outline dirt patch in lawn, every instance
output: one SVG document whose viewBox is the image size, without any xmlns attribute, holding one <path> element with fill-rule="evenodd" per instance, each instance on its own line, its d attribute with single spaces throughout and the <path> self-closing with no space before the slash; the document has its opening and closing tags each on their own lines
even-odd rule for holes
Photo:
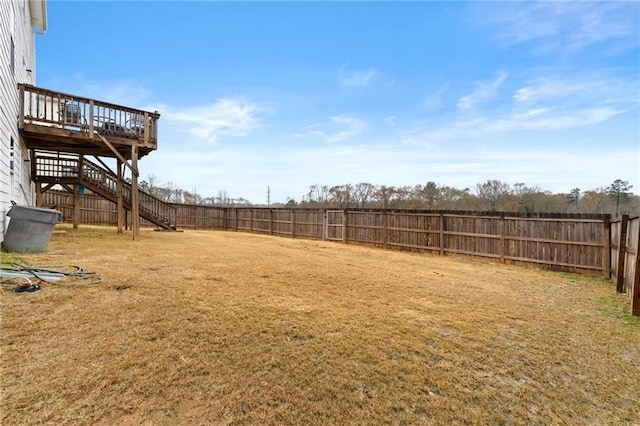
<svg viewBox="0 0 640 426">
<path fill-rule="evenodd" d="M 84 227 L 77 231 L 65 226 L 66 233 L 54 235 L 46 254 L 2 255 L 3 263 L 19 257 L 37 265 L 79 265 L 103 277 L 101 285 L 45 284 L 39 293 L 0 292 L 0 396 L 1 424 L 447 424 L 454 423 L 487 424 L 637 424 L 640 417 L 640 321 L 628 315 L 629 299 L 615 293 L 615 284 L 602 280 L 465 258 L 444 257 L 314 241 L 225 232 L 193 231 L 178 233 L 144 231 L 138 243 L 110 228 Z"/>
</svg>

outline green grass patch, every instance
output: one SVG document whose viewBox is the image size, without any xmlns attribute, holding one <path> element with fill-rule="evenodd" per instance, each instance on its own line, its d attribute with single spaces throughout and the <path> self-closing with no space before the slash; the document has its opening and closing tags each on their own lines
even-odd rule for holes
<svg viewBox="0 0 640 426">
<path fill-rule="evenodd" d="M 634 328 L 640 328 L 640 317 L 634 316 L 630 313 L 631 309 L 631 304 L 629 298 L 625 295 L 622 294 L 602 297 L 597 300 L 601 306 L 597 309 L 607 316 L 621 320 L 621 322 L 624 326 Z"/>
</svg>

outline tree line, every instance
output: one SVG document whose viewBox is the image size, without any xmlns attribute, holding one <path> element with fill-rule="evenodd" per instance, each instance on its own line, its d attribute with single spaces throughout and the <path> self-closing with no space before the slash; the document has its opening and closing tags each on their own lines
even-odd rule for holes
<svg viewBox="0 0 640 426">
<path fill-rule="evenodd" d="M 418 184 L 414 186 L 400 186 L 374 185 L 366 182 L 330 186 L 319 184 L 310 185 L 308 192 L 297 201 L 289 196 L 285 203 L 271 203 L 271 207 L 306 208 L 371 208 L 394 209 L 494 211 L 538 213 L 577 213 L 640 214 L 640 197 L 631 192 L 633 186 L 619 178 L 607 186 L 586 190 L 575 188 L 568 193 L 553 193 L 535 186 L 528 186 L 524 183 L 510 184 L 496 179 L 478 183 L 474 187 L 461 189 L 429 181 L 425 184 Z M 215 196 L 203 197 L 195 191 L 184 190 L 169 182 L 162 186 L 153 174 L 146 179 L 140 182 L 140 188 L 166 202 L 200 205 L 223 206 L 265 206 L 265 204 L 255 204 L 242 197 L 233 197 L 224 189 L 219 190 Z"/>
</svg>

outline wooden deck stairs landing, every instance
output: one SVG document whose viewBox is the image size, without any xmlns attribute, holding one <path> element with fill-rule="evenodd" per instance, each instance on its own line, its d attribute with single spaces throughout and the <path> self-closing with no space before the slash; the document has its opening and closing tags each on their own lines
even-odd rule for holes
<svg viewBox="0 0 640 426">
<path fill-rule="evenodd" d="M 36 152 L 32 158 L 36 161 L 32 165 L 33 179 L 38 185 L 47 183 L 46 190 L 57 184 L 64 186 L 73 185 L 81 185 L 96 194 L 117 204 L 118 196 L 118 176 L 110 170 L 87 159 L 83 155 L 42 152 Z M 176 231 L 176 215 L 174 207 L 144 191 L 138 190 L 138 196 L 139 216 L 165 230 Z M 131 186 L 127 181 L 122 181 L 122 200 L 124 208 L 130 211 L 132 210 L 131 195 Z"/>
</svg>

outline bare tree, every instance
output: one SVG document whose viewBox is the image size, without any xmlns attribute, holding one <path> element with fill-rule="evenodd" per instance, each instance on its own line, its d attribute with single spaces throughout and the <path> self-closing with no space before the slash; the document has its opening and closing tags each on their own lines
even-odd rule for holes
<svg viewBox="0 0 640 426">
<path fill-rule="evenodd" d="M 321 207 L 325 207 L 328 205 L 329 197 L 329 189 L 326 185 L 314 184 L 309 187 L 309 192 L 305 195 L 305 200 L 311 204 Z"/>
<path fill-rule="evenodd" d="M 330 200 L 332 205 L 342 208 L 346 208 L 350 207 L 352 201 L 351 197 L 352 195 L 353 187 L 350 183 L 345 185 L 340 185 L 334 186 L 329 189 Z"/>
<path fill-rule="evenodd" d="M 483 183 L 478 183 L 476 186 L 476 193 L 480 198 L 485 200 L 489 203 L 490 211 L 495 211 L 499 208 L 511 192 L 510 184 L 493 179 L 495 180 L 488 180 Z"/>
<path fill-rule="evenodd" d="M 352 197 L 358 204 L 358 208 L 364 208 L 369 200 L 374 194 L 376 189 L 375 186 L 369 183 L 363 183 L 359 183 L 354 186 L 353 191 Z"/>
</svg>

